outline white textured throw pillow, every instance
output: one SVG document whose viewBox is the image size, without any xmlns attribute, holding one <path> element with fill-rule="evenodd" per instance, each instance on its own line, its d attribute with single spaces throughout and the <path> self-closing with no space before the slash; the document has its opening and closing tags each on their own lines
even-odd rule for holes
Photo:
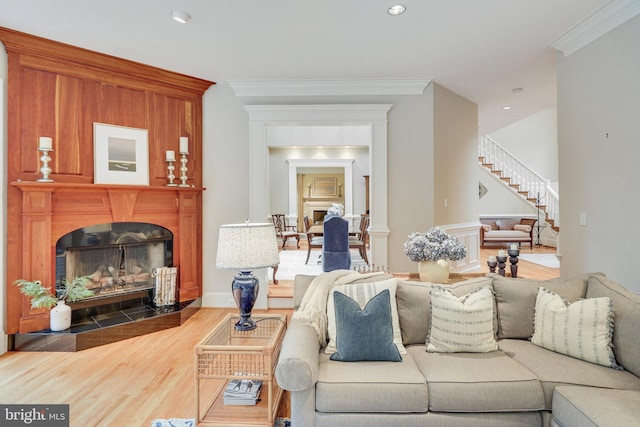
<svg viewBox="0 0 640 427">
<path fill-rule="evenodd" d="M 360 283 L 335 286 L 329 293 L 327 304 L 328 332 L 329 338 L 329 342 L 325 350 L 326 353 L 331 354 L 337 352 L 336 343 L 336 323 L 334 299 L 334 292 L 340 292 L 356 301 L 362 309 L 366 305 L 368 301 L 383 290 L 389 290 L 392 320 L 393 336 L 393 342 L 397 347 L 400 354 L 406 354 L 406 350 L 402 343 L 402 339 L 397 308 L 396 298 L 397 278 L 390 279 L 369 283 Z"/>
<path fill-rule="evenodd" d="M 494 297 L 491 287 L 484 287 L 461 297 L 455 296 L 451 291 L 439 286 L 433 286 L 431 290 L 431 318 L 430 331 L 426 343 L 428 352 L 441 352 L 445 353 L 464 352 L 490 352 L 498 349 L 494 334 Z"/>
<path fill-rule="evenodd" d="M 532 343 L 546 349 L 597 364 L 619 369 L 612 348 L 611 342 L 613 334 L 613 306 L 610 298 L 606 297 L 583 299 L 570 304 L 563 298 L 550 290 L 540 287 L 536 299 L 534 326 L 534 333 L 531 339 Z"/>
</svg>

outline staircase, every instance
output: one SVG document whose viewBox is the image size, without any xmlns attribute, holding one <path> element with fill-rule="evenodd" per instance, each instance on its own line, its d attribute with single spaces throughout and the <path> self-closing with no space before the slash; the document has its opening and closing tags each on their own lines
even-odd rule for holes
<svg viewBox="0 0 640 427">
<path fill-rule="evenodd" d="M 478 151 L 480 164 L 486 168 L 500 179 L 506 186 L 540 210 L 541 215 L 544 214 L 544 220 L 554 232 L 559 232 L 559 195 L 550 185 L 550 181 L 541 176 L 527 166 L 488 136 L 480 137 Z"/>
</svg>

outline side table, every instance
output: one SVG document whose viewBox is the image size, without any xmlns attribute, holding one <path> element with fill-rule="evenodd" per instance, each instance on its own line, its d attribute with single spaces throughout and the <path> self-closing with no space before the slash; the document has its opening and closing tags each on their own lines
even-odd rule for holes
<svg viewBox="0 0 640 427">
<path fill-rule="evenodd" d="M 229 314 L 195 346 L 196 392 L 197 422 L 199 426 L 255 426 L 272 427 L 283 392 L 276 382 L 275 371 L 286 327 L 286 316 L 265 314 L 251 316 L 257 323 L 256 329 L 248 331 L 235 331 L 234 324 L 240 319 L 238 314 Z M 263 381 L 259 402 L 255 405 L 224 405 L 223 400 L 224 391 L 229 381 L 235 379 Z"/>
</svg>

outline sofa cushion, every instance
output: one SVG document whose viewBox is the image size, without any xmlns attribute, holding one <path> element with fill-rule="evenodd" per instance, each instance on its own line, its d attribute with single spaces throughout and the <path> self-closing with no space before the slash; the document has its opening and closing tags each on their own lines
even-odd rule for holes
<svg viewBox="0 0 640 427">
<path fill-rule="evenodd" d="M 367 302 L 363 309 L 355 300 L 339 292 L 334 292 L 334 298 L 336 321 L 336 342 L 337 352 L 332 354 L 329 359 L 343 362 L 373 360 L 380 361 L 393 361 L 397 362 L 402 360 L 397 348 L 393 342 L 393 334 L 391 310 L 388 290 L 384 290 L 376 295 Z"/>
<path fill-rule="evenodd" d="M 608 426 L 612 427 L 637 425 L 640 415 L 640 391 L 616 390 L 588 387 L 566 386 L 560 386 L 555 389 L 553 400 L 553 420 L 557 425 L 567 427 L 574 426 L 578 427 L 603 426 Z"/>
<path fill-rule="evenodd" d="M 448 412 L 491 412 L 536 411 L 544 409 L 544 396 L 540 384 L 535 375 L 500 351 L 485 353 L 427 353 L 424 346 L 415 345 L 407 347 L 408 355 L 412 356 L 425 377 L 429 388 L 429 410 Z"/>
<path fill-rule="evenodd" d="M 600 276 L 589 277 L 587 293 L 587 298 L 604 297 L 608 297 L 613 301 L 614 317 L 614 333 L 613 340 L 616 359 L 624 368 L 632 372 L 640 377 L 640 295 L 634 294 L 609 278 L 600 275 Z"/>
<path fill-rule="evenodd" d="M 611 300 L 607 297 L 583 299 L 570 304 L 554 292 L 541 287 L 538 292 L 535 311 L 534 333 L 531 340 L 532 343 L 547 349 L 593 363 L 614 368 L 619 368 L 615 360 L 611 342 L 613 334 L 613 309 Z"/>
<path fill-rule="evenodd" d="M 520 240 L 525 239 L 529 239 L 530 236 L 527 232 L 515 230 L 492 230 L 485 233 L 484 236 L 485 240 L 490 240 L 492 239 L 497 240 L 501 240 L 505 241 L 511 239 L 516 239 Z"/>
<path fill-rule="evenodd" d="M 506 278 L 496 274 L 491 274 L 497 306 L 498 332 L 498 338 L 529 338 L 533 335 L 534 309 L 539 286 L 544 287 L 556 293 L 564 298 L 569 302 L 573 302 L 585 296 L 587 287 L 588 274 L 562 278 L 556 278 L 544 281 L 518 278 Z"/>
<path fill-rule="evenodd" d="M 522 224 L 516 224 L 515 226 L 514 224 L 513 230 L 527 233 L 531 232 L 532 228 L 530 225 Z"/>
<path fill-rule="evenodd" d="M 430 292 L 432 283 L 412 281 L 399 280 L 396 294 L 399 322 L 401 330 L 402 341 L 404 345 L 415 344 L 425 344 L 430 325 L 431 313 Z M 493 279 L 489 277 L 479 277 L 459 282 L 446 287 L 457 296 L 461 296 L 484 286 L 492 286 Z M 497 329 L 497 322 L 494 318 L 494 329 Z"/>
<path fill-rule="evenodd" d="M 416 365 L 412 357 L 408 355 L 404 356 L 402 362 L 385 362 L 373 361 L 344 363 L 330 360 L 328 355 L 320 354 L 318 381 L 316 385 L 316 410 L 322 412 L 427 412 L 429 403 L 428 388 L 421 372 Z"/>
<path fill-rule="evenodd" d="M 460 297 L 455 296 L 451 291 L 440 286 L 433 286 L 431 290 L 431 322 L 429 335 L 426 341 L 426 350 L 430 352 L 488 352 L 497 350 L 497 344 L 495 340 L 493 327 L 494 309 L 494 300 L 492 288 L 487 286 Z"/>
<path fill-rule="evenodd" d="M 327 302 L 327 308 L 328 330 L 329 342 L 325 350 L 328 355 L 336 352 L 336 325 L 334 301 L 333 293 L 339 292 L 352 298 L 362 307 L 373 297 L 384 290 L 389 290 L 390 297 L 394 343 L 398 348 L 399 353 L 405 355 L 406 351 L 402 343 L 402 335 L 401 335 L 397 309 L 396 297 L 397 279 L 393 278 L 390 279 L 365 283 L 353 283 L 345 285 L 340 285 L 333 287 L 329 294 Z"/>
<path fill-rule="evenodd" d="M 497 219 L 496 222 L 497 228 L 500 230 L 513 230 L 515 225 L 520 223 L 520 220 L 512 219 Z"/>
<path fill-rule="evenodd" d="M 526 340 L 507 339 L 498 341 L 499 348 L 506 354 L 534 374 L 540 380 L 545 396 L 546 409 L 551 410 L 553 391 L 557 385 L 579 385 L 617 389 L 640 390 L 640 378 L 627 371 L 616 370 L 611 368 L 591 363 L 553 352 L 537 346 Z"/>
<path fill-rule="evenodd" d="M 485 225 L 489 225 L 492 229 L 496 229 L 498 228 L 495 219 L 480 219 L 481 224 Z"/>
</svg>

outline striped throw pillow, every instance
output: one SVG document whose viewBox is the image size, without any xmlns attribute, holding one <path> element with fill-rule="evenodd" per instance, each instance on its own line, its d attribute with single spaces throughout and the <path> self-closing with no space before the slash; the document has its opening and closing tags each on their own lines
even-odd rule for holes
<svg viewBox="0 0 640 427">
<path fill-rule="evenodd" d="M 622 369 L 616 362 L 612 348 L 613 326 L 613 305 L 609 297 L 591 298 L 577 301 L 570 304 L 562 297 L 544 287 L 540 287 L 537 294 L 535 309 L 534 330 L 531 342 L 536 345 L 552 351 L 597 364 L 618 369 Z"/>
<path fill-rule="evenodd" d="M 475 353 L 496 351 L 498 347 L 495 339 L 493 323 L 494 317 L 494 297 L 491 287 L 484 287 L 458 298 L 449 290 L 439 286 L 433 286 L 431 290 L 431 318 L 430 329 L 426 344 L 426 351 L 431 352 L 453 353 L 458 352 L 470 352 Z"/>
</svg>

